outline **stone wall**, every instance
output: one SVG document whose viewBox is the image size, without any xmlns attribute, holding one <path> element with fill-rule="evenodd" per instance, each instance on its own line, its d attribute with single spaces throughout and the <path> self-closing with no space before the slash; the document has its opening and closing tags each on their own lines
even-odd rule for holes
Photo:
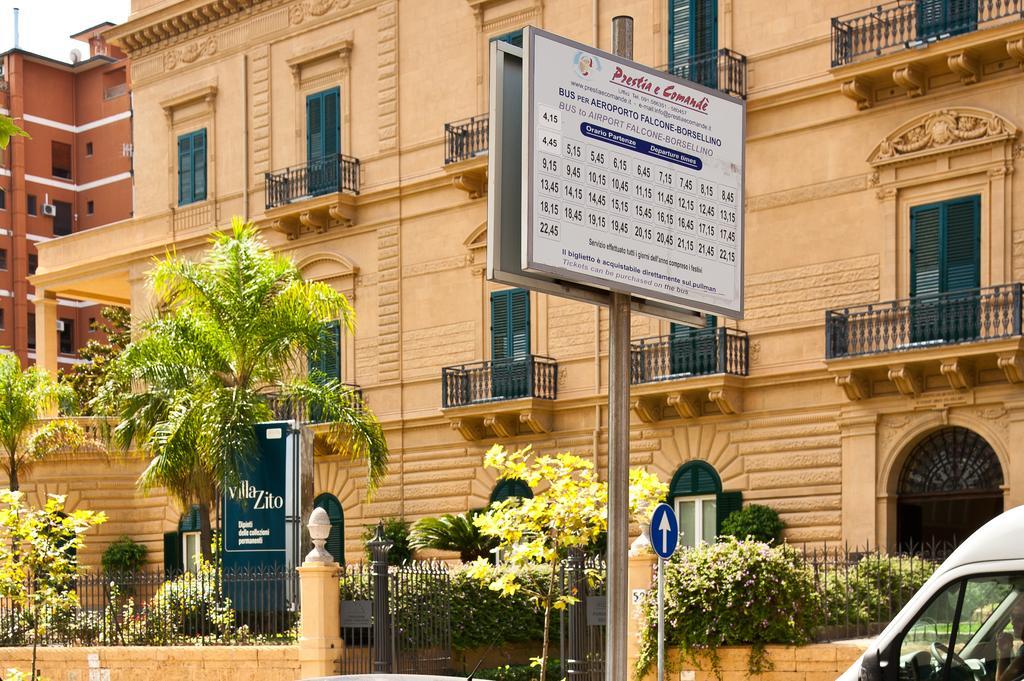
<svg viewBox="0 0 1024 681">
<path fill-rule="evenodd" d="M 666 679 L 679 679 L 683 681 L 834 681 L 860 657 L 868 646 L 865 641 L 852 641 L 832 644 L 814 644 L 800 647 L 768 646 L 767 651 L 773 670 L 752 677 L 748 672 L 748 660 L 750 649 L 746 647 L 732 647 L 719 650 L 721 675 L 718 679 L 711 670 L 710 660 L 704 658 L 698 666 L 689 661 L 680 662 L 677 650 L 669 651 L 668 668 L 673 671 L 666 674 Z M 644 677 L 647 681 L 658 678 L 654 668 Z"/>
<path fill-rule="evenodd" d="M 38 652 L 38 667 L 42 677 L 50 681 L 129 681 L 158 678 L 162 681 L 192 681 L 197 678 L 206 681 L 290 681 L 299 677 L 299 655 L 297 646 L 225 646 L 183 647 L 144 647 L 40 648 Z M 30 668 L 31 648 L 0 648 L 0 669 L 17 668 L 27 672 Z"/>
</svg>

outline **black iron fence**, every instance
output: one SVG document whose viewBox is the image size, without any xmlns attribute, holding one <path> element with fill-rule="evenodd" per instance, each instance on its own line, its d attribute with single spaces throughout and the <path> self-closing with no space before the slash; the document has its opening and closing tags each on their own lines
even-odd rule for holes
<svg viewBox="0 0 1024 681">
<path fill-rule="evenodd" d="M 815 587 L 821 600 L 822 622 L 816 638 L 822 641 L 875 636 L 885 627 L 919 589 L 938 566 L 955 548 L 955 543 L 937 542 L 924 545 L 918 545 L 894 552 L 885 552 L 878 549 L 857 549 L 840 545 L 803 549 L 804 561 L 812 572 Z"/>
<path fill-rule="evenodd" d="M 373 559 L 373 563 L 344 566 L 341 577 L 340 628 L 344 645 L 338 664 L 340 674 L 385 673 L 419 673 L 443 675 L 452 671 L 450 604 L 452 599 L 450 570 L 444 564 L 430 561 L 418 561 L 398 566 L 388 565 L 388 550 L 392 543 L 384 539 L 383 528 L 379 525 L 377 535 L 369 544 Z"/>
<path fill-rule="evenodd" d="M 723 373 L 747 376 L 749 369 L 749 340 L 745 331 L 724 327 L 698 329 L 685 329 L 669 335 L 642 339 L 633 343 L 631 347 L 631 383 L 635 384 L 671 380 L 682 377 Z"/>
<path fill-rule="evenodd" d="M 318 159 L 313 159 L 298 165 L 265 174 L 265 205 L 267 210 L 299 200 L 331 193 L 344 192 L 358 195 L 360 190 L 360 161 L 355 158 L 339 154 Z"/>
<path fill-rule="evenodd" d="M 462 120 L 445 124 L 445 165 L 470 159 L 487 152 L 489 143 L 489 114 L 483 114 Z"/>
<path fill-rule="evenodd" d="M 300 423 L 322 423 L 322 415 L 318 409 L 306 407 L 306 405 L 290 399 L 284 396 L 275 394 L 267 397 L 275 419 L 286 420 L 294 420 Z M 359 386 L 354 384 L 342 383 L 341 387 L 346 391 L 344 398 L 350 406 L 361 412 L 365 406 L 363 392 Z"/>
<path fill-rule="evenodd" d="M 1021 316 L 1022 284 L 1015 283 L 991 287 L 917 297 L 826 311 L 826 355 L 828 359 L 907 350 L 924 347 L 1013 337 L 1021 334 Z"/>
<path fill-rule="evenodd" d="M 681 60 L 667 70 L 674 75 L 708 87 L 714 88 L 733 96 L 746 99 L 747 93 L 747 56 L 725 48 L 716 51 L 708 52 Z"/>
<path fill-rule="evenodd" d="M 553 358 L 536 355 L 530 355 L 523 358 L 512 358 L 487 361 L 442 368 L 442 402 L 444 408 L 462 406 L 471 404 L 531 397 L 542 399 L 557 399 L 558 363 Z"/>
<path fill-rule="evenodd" d="M 833 67 L 851 63 L 863 57 L 873 57 L 915 47 L 929 42 L 1011 21 L 1024 19 L 1024 0 L 969 0 L 962 2 L 934 2 L 930 0 L 893 0 L 867 9 L 832 18 L 831 42 Z"/>
<path fill-rule="evenodd" d="M 9 600 L 0 599 L 0 646 L 31 645 L 33 631 L 38 629 L 40 645 L 78 646 L 240 644 L 290 644 L 297 640 L 298 604 L 298 575 L 294 569 L 282 566 L 230 570 L 211 568 L 169 576 L 162 570 L 125 574 L 83 574 L 78 577 L 73 588 L 76 598 L 67 607 L 46 609 L 34 614 L 13 605 Z"/>
<path fill-rule="evenodd" d="M 560 612 L 560 652 L 561 668 L 567 679 L 575 681 L 603 681 L 605 668 L 606 598 L 606 561 L 601 557 L 586 557 L 578 551 L 571 551 L 562 565 L 560 584 L 563 594 L 575 596 L 578 600 Z"/>
</svg>

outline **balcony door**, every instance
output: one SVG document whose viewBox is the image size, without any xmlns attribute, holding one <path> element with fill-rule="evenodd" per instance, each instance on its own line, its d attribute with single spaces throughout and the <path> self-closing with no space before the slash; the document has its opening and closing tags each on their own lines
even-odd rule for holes
<svg viewBox="0 0 1024 681">
<path fill-rule="evenodd" d="M 513 399 L 530 395 L 531 374 L 530 321 L 529 292 L 523 289 L 502 290 L 491 293 L 491 332 L 492 354 L 491 377 L 491 397 L 495 399 Z"/>
<path fill-rule="evenodd" d="M 917 0 L 917 35 L 919 40 L 926 41 L 973 31 L 977 28 L 978 6 L 977 0 Z"/>
<path fill-rule="evenodd" d="M 309 194 L 315 196 L 339 191 L 340 183 L 340 160 L 340 125 L 339 112 L 340 92 L 337 87 L 329 90 L 309 95 L 306 100 L 307 130 L 307 180 L 309 187 Z"/>
<path fill-rule="evenodd" d="M 717 0 L 669 0 L 669 70 L 679 76 L 715 89 L 718 85 L 717 44 Z"/>
<path fill-rule="evenodd" d="M 980 311 L 977 290 L 980 285 L 980 196 L 975 195 L 911 208 L 911 271 L 910 342 L 916 343 L 969 341 L 978 338 Z"/>
<path fill-rule="evenodd" d="M 691 375 L 700 375 L 717 373 L 717 360 L 716 334 L 717 318 L 712 315 L 706 315 L 704 328 L 694 328 L 682 324 L 672 323 L 670 329 L 670 368 L 672 376 Z"/>
</svg>

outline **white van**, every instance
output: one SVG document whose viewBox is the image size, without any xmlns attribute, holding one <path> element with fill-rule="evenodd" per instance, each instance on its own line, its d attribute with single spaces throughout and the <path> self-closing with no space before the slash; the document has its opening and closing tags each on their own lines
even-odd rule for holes
<svg viewBox="0 0 1024 681">
<path fill-rule="evenodd" d="M 840 677 L 838 681 L 1022 681 L 1024 676 L 1024 511 L 1024 505 L 1003 513 L 976 531 L 944 562 L 877 638 L 861 658 Z"/>
</svg>

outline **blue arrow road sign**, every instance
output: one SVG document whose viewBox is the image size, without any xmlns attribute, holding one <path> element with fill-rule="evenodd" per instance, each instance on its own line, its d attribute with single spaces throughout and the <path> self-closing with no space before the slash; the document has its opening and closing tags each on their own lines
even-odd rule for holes
<svg viewBox="0 0 1024 681">
<path fill-rule="evenodd" d="M 650 539 L 656 553 L 660 558 L 667 559 L 673 554 L 677 547 L 679 538 L 679 529 L 677 517 L 671 506 L 663 503 L 657 506 L 652 516 L 650 527 Z"/>
</svg>

